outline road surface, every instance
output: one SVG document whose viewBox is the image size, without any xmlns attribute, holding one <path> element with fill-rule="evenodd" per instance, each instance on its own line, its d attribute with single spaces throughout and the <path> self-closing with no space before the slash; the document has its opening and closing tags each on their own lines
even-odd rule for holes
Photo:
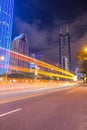
<svg viewBox="0 0 87 130">
<path fill-rule="evenodd" d="M 87 130 L 87 87 L 82 85 L 80 85 L 80 86 L 63 90 L 59 91 L 52 92 L 48 92 L 41 94 L 37 96 L 34 96 L 22 99 L 0 104 L 0 130 Z"/>
</svg>

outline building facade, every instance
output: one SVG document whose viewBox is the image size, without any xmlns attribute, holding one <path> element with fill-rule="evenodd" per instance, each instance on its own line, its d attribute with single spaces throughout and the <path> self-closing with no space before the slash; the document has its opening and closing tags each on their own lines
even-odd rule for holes
<svg viewBox="0 0 87 130">
<path fill-rule="evenodd" d="M 28 56 L 29 54 L 29 41 L 26 35 L 24 34 L 22 34 L 17 37 L 15 37 L 12 43 L 12 51 L 14 51 L 21 54 Z M 20 57 L 16 55 L 15 57 L 11 57 L 11 65 L 23 67 L 28 68 L 29 67 L 29 63 L 25 61 L 20 59 Z"/>
<path fill-rule="evenodd" d="M 4 57 L 2 61 L 1 58 L 0 59 L 0 65 L 4 67 L 0 67 L 0 74 L 4 74 L 7 73 L 9 68 L 8 69 L 9 65 L 10 53 L 4 49 L 9 49 L 10 51 L 11 45 L 11 39 L 12 31 L 13 17 L 14 0 L 0 0 L 0 58 L 1 57 Z"/>
<path fill-rule="evenodd" d="M 60 67 L 63 69 L 67 70 L 71 70 L 71 55 L 70 42 L 70 36 L 68 30 L 67 30 L 66 34 L 62 34 L 61 30 L 59 36 L 59 59 Z"/>
</svg>

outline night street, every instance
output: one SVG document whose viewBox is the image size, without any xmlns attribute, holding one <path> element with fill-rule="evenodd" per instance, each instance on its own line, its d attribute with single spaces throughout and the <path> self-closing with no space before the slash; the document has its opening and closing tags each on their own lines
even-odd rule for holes
<svg viewBox="0 0 87 130">
<path fill-rule="evenodd" d="M 15 0 L 0 0 L 0 130 L 87 130 L 87 1 L 79 0 Z"/>
<path fill-rule="evenodd" d="M 87 98 L 86 100 L 87 94 L 87 87 L 82 85 L 79 86 L 59 91 L 53 92 L 44 93 L 38 96 L 31 97 L 21 100 L 19 100 L 12 102 L 1 104 L 0 105 L 0 130 L 87 130 Z"/>
</svg>

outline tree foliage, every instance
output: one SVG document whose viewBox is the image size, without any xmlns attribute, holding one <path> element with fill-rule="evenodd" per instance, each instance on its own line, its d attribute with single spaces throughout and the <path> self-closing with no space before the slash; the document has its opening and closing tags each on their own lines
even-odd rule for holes
<svg viewBox="0 0 87 130">
<path fill-rule="evenodd" d="M 80 68 L 82 73 L 86 74 L 87 76 L 87 60 L 85 60 L 81 63 L 81 67 Z"/>
<path fill-rule="evenodd" d="M 78 61 L 81 63 L 87 60 L 87 53 L 83 52 L 79 52 L 77 55 Z"/>
<path fill-rule="evenodd" d="M 87 52 L 79 52 L 77 55 L 78 63 L 79 61 L 81 73 L 83 73 L 85 78 L 86 78 L 86 83 L 87 81 Z"/>
</svg>

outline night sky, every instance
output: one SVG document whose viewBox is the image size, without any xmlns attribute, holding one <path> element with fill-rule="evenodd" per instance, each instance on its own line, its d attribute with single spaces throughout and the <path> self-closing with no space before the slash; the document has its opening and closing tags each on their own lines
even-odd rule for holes
<svg viewBox="0 0 87 130">
<path fill-rule="evenodd" d="M 23 33 L 27 34 L 29 39 L 30 51 L 34 51 L 33 52 L 42 54 L 49 59 L 57 63 L 58 63 L 58 44 L 59 28 L 61 24 L 62 32 L 64 35 L 66 32 L 66 26 L 68 25 L 71 38 L 71 46 L 72 64 L 73 62 L 75 68 L 76 63 L 76 58 L 77 52 L 79 52 L 83 47 L 87 45 L 87 1 L 85 0 L 31 0 L 15 0 L 14 15 L 13 35 L 13 38 L 21 33 Z"/>
</svg>

